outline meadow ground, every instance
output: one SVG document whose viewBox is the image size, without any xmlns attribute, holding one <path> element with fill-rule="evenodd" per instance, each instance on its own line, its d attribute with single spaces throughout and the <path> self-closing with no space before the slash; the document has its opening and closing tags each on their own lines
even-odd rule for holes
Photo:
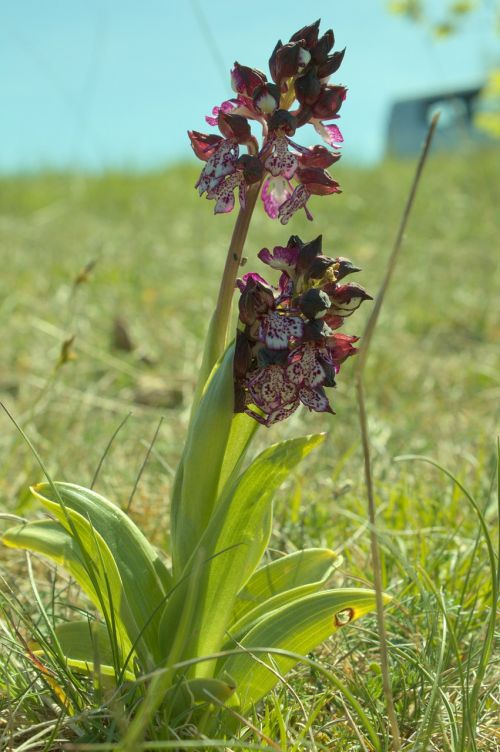
<svg viewBox="0 0 500 752">
<path fill-rule="evenodd" d="M 396 598 L 387 615 L 396 708 L 406 749 L 500 750 L 496 659 L 482 676 L 481 654 L 491 602 L 491 574 L 478 518 L 458 486 L 436 468 L 413 461 L 394 462 L 404 454 L 428 455 L 456 475 L 475 497 L 493 538 L 498 524 L 495 482 L 499 395 L 498 247 L 499 151 L 430 156 L 409 226 L 403 252 L 376 331 L 366 373 L 367 400 L 383 561 L 384 588 Z M 114 430 L 129 413 L 100 470 L 96 489 L 126 507 L 159 421 L 164 420 L 134 493 L 130 513 L 154 542 L 163 542 L 168 524 L 168 502 L 173 469 L 178 461 L 206 326 L 210 316 L 234 217 L 212 217 L 213 206 L 193 191 L 197 167 L 181 166 L 149 175 L 46 175 L 0 179 L 1 323 L 0 396 L 33 441 L 54 478 L 89 485 Z M 289 422 L 261 432 L 261 443 L 319 430 L 328 431 L 327 441 L 279 493 L 272 547 L 290 552 L 305 545 L 332 547 L 345 557 L 336 584 L 372 583 L 365 489 L 352 362 L 344 364 L 333 399 L 336 417 L 298 412 Z M 315 224 L 296 217 L 286 229 L 256 211 L 245 250 L 248 261 L 243 271 L 260 271 L 256 251 L 284 243 L 292 232 L 307 241 L 322 232 L 327 254 L 347 256 L 364 269 L 356 278 L 375 295 L 382 277 L 414 169 L 413 162 L 386 162 L 371 170 L 338 168 L 343 195 L 311 201 Z M 305 703 L 306 714 L 283 686 L 258 715 L 258 727 L 289 750 L 298 749 L 310 721 L 317 749 L 364 749 L 340 694 L 310 668 L 297 671 L 292 682 Z M 373 618 L 366 618 L 326 643 L 318 657 L 343 677 L 372 720 L 386 750 L 389 746 Z M 3 511 L 32 516 L 40 513 L 27 488 L 42 476 L 33 456 L 5 415 L 0 417 L 0 503 Z M 17 750 L 13 730 L 57 716 L 53 703 L 27 688 L 14 698 L 9 656 L 12 645 L 4 638 L 0 698 L 6 740 Z M 0 550 L 1 572 L 36 619 L 22 553 Z M 361 334 L 371 307 L 368 302 L 343 326 L 346 333 Z M 69 361 L 58 366 L 63 342 L 74 335 Z M 103 741 L 91 723 L 80 740 Z M 134 348 L 119 349 L 126 332 Z M 55 606 L 47 582 L 48 607 Z"/>
</svg>

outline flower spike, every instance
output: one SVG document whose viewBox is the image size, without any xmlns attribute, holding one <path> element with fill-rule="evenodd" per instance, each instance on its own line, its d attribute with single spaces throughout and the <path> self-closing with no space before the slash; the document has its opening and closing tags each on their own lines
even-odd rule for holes
<svg viewBox="0 0 500 752">
<path fill-rule="evenodd" d="M 344 257 L 333 258 L 322 254 L 322 235 L 307 243 L 292 234 L 286 247 L 277 246 L 271 251 L 265 247 L 257 254 L 262 262 L 282 272 L 278 287 L 272 287 L 258 274 L 248 274 L 236 283 L 241 292 L 234 372 L 235 412 L 245 412 L 263 425 L 269 426 L 290 416 L 301 403 L 311 410 L 319 412 L 332 412 L 325 389 L 335 386 L 335 378 L 343 362 L 356 352 L 354 345 L 358 338 L 335 331 L 342 325 L 344 318 L 351 315 L 363 301 L 372 298 L 362 287 L 354 283 L 337 284 L 345 275 L 360 270 Z"/>
<path fill-rule="evenodd" d="M 332 29 L 320 35 L 319 20 L 294 32 L 287 43 L 277 42 L 269 60 L 270 79 L 260 70 L 235 62 L 231 74 L 231 84 L 236 96 L 215 107 L 206 119 L 209 124 L 218 127 L 222 136 L 206 135 L 193 131 L 189 133 L 195 155 L 206 163 L 197 185 L 199 192 L 216 201 L 215 213 L 231 211 L 235 203 L 235 190 L 239 192 L 241 207 L 245 206 L 248 177 L 238 169 L 239 147 L 247 147 L 248 154 L 260 161 L 261 169 L 254 167 L 252 173 L 262 184 L 261 197 L 267 215 L 286 224 L 297 211 L 304 209 L 307 219 L 313 219 L 307 207 L 310 195 L 329 195 L 340 192 L 339 185 L 326 170 L 340 158 L 339 153 L 320 146 L 306 148 L 290 140 L 299 128 L 310 123 L 327 145 L 337 150 L 343 139 L 337 125 L 326 122 L 337 119 L 347 91 L 344 86 L 329 84 L 329 78 L 340 67 L 345 50 L 332 52 L 335 40 Z M 250 119 L 261 125 L 262 135 L 259 144 L 250 129 Z"/>
</svg>

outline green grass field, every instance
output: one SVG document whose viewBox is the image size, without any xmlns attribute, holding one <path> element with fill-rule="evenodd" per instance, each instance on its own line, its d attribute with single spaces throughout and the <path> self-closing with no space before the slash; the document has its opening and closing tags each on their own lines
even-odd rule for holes
<svg viewBox="0 0 500 752">
<path fill-rule="evenodd" d="M 481 653 L 492 606 L 492 577 L 480 521 L 460 488 L 438 469 L 415 461 L 395 462 L 401 454 L 427 455 L 453 473 L 473 495 L 496 547 L 498 519 L 495 476 L 500 387 L 499 382 L 498 259 L 499 151 L 430 156 L 396 271 L 373 342 L 365 379 L 385 588 L 395 599 L 387 614 L 394 696 L 405 750 L 500 750 L 498 661 Z M 139 475 L 130 513 L 154 542 L 164 541 L 172 476 L 180 453 L 205 330 L 213 306 L 234 216 L 212 217 L 213 206 L 193 191 L 197 168 L 181 166 L 150 175 L 48 175 L 0 179 L 0 241 L 2 250 L 0 395 L 3 401 L 32 440 L 54 478 L 89 485 L 116 427 L 131 412 L 100 467 L 96 489 L 126 508 Z M 372 585 L 362 457 L 352 362 L 344 364 L 333 400 L 336 417 L 299 411 L 286 423 L 261 432 L 261 444 L 317 430 L 329 432 L 325 444 L 278 494 L 273 548 L 288 552 L 307 545 L 332 547 L 345 557 L 335 583 Z M 256 251 L 284 243 L 293 232 L 307 241 L 322 232 L 326 254 L 347 256 L 364 269 L 356 278 L 375 296 L 382 278 L 414 170 L 412 162 L 386 162 L 371 170 L 339 167 L 342 196 L 312 200 L 313 224 L 295 217 L 286 229 L 256 211 L 245 250 L 248 259 L 244 271 L 260 271 Z M 102 743 L 108 738 L 90 712 L 79 724 L 62 716 L 49 686 L 21 678 L 22 650 L 15 646 L 7 614 L 29 641 L 29 624 L 13 614 L 17 607 L 41 625 L 22 553 L 0 549 L 4 616 L 0 676 L 0 733 L 8 750 L 62 748 L 59 740 Z M 255 725 L 284 749 L 365 750 L 356 718 L 346 711 L 345 700 L 314 668 L 304 667 L 293 674 L 292 689 L 283 686 L 259 711 Z M 359 701 L 379 734 L 383 751 L 389 748 L 374 618 L 367 617 L 330 640 L 315 658 L 335 671 Z M 1 416 L 0 440 L 0 502 L 3 511 L 32 517 L 41 513 L 27 487 L 42 478 L 35 459 L 6 415 Z M 49 614 L 77 602 L 43 565 L 35 564 L 36 579 Z M 361 335 L 370 307 L 368 302 L 343 328 L 348 333 Z M 116 318 L 124 322 L 135 347 L 129 351 L 116 348 Z M 63 341 L 74 335 L 71 360 L 58 366 Z M 141 468 L 160 418 L 164 419 L 146 467 Z M 37 747 L 27 745 L 41 722 L 47 722 Z M 85 281 L 77 282 L 79 272 L 91 261 L 96 263 Z M 258 734 L 248 731 L 245 740 L 264 744 Z"/>
</svg>

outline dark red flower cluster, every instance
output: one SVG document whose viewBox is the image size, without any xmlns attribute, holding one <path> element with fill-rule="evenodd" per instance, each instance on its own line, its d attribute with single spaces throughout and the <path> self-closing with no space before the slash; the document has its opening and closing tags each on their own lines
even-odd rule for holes
<svg viewBox="0 0 500 752">
<path fill-rule="evenodd" d="M 234 364 L 235 396 L 235 412 L 245 412 L 264 425 L 269 426 L 291 415 L 301 403 L 318 412 L 332 412 L 324 387 L 335 387 L 335 377 L 343 361 L 355 352 L 354 344 L 358 338 L 337 332 L 345 317 L 350 316 L 370 295 L 358 284 L 340 282 L 350 273 L 360 270 L 344 257 L 331 258 L 322 254 L 322 236 L 304 244 L 298 236 L 291 236 L 286 247 L 275 247 L 272 253 L 267 249 L 260 250 L 259 257 L 264 263 L 282 272 L 277 288 L 271 286 L 257 273 L 246 274 L 237 284 L 241 292 L 239 303 L 239 327 L 237 333 Z"/>
<path fill-rule="evenodd" d="M 237 188 L 241 206 L 245 206 L 247 185 L 262 181 L 262 197 L 267 214 L 285 224 L 297 210 L 303 208 L 308 218 L 312 218 L 306 206 L 311 194 L 326 195 L 340 192 L 339 185 L 326 170 L 340 158 L 340 154 L 323 146 L 303 147 L 292 140 L 297 128 L 310 123 L 329 146 L 337 148 L 343 139 L 337 125 L 325 122 L 336 119 L 346 95 L 345 86 L 328 84 L 330 76 L 338 70 L 345 51 L 330 52 L 335 44 L 332 29 L 319 37 L 319 20 L 293 34 L 288 43 L 278 42 L 269 61 L 272 82 L 259 70 L 235 63 L 230 77 L 236 97 L 213 109 L 212 116 L 206 118 L 209 124 L 218 127 L 222 135 L 206 135 L 193 130 L 189 132 L 192 146 L 198 158 L 206 162 L 196 186 L 200 194 L 216 201 L 215 213 L 232 211 L 235 201 L 234 195 Z M 258 121 L 262 127 L 262 145 L 252 135 L 248 120 Z M 240 146 L 247 146 L 248 154 L 240 155 Z"/>
</svg>

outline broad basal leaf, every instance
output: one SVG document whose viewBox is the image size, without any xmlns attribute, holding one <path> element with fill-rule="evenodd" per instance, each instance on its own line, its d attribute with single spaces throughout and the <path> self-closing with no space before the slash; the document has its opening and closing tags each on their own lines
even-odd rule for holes
<svg viewBox="0 0 500 752">
<path fill-rule="evenodd" d="M 258 569 L 252 576 L 237 598 L 234 606 L 232 620 L 229 631 L 237 640 L 258 620 L 268 613 L 275 610 L 289 602 L 322 589 L 330 577 L 334 568 L 339 566 L 342 559 L 331 550 L 318 548 L 299 551 L 276 560 Z"/>
<path fill-rule="evenodd" d="M 89 489 L 68 483 L 56 483 L 55 487 L 63 502 L 64 508 L 60 504 L 56 494 L 49 484 L 43 483 L 34 487 L 32 491 L 70 533 L 71 527 L 68 522 L 67 513 L 76 512 L 86 519 L 105 542 L 114 560 L 137 627 L 136 637 L 140 634 L 154 659 L 158 658 L 157 632 L 162 608 L 166 600 L 165 586 L 171 584 L 171 578 L 164 564 L 155 550 L 131 519 L 116 506 L 104 497 Z"/>
<path fill-rule="evenodd" d="M 113 640 L 117 645 L 121 655 L 126 655 L 130 650 L 137 628 L 124 592 L 120 577 L 111 553 L 97 531 L 91 529 L 90 524 L 74 511 L 69 511 L 77 535 L 70 534 L 59 522 L 52 520 L 41 520 L 17 526 L 5 532 L 1 540 L 8 546 L 40 553 L 64 568 L 77 582 L 89 598 L 104 616 L 110 629 L 113 633 Z"/>
<path fill-rule="evenodd" d="M 339 589 L 313 594 L 291 603 L 271 613 L 250 630 L 241 641 L 242 653 L 220 660 L 216 673 L 227 671 L 235 681 L 243 712 L 263 697 L 279 680 L 279 676 L 287 673 L 296 663 L 295 659 L 279 655 L 271 655 L 268 659 L 262 652 L 252 656 L 251 651 L 253 647 L 285 650 L 305 655 L 318 646 L 339 628 L 367 613 L 375 608 L 375 591 L 361 589 Z"/>
</svg>

